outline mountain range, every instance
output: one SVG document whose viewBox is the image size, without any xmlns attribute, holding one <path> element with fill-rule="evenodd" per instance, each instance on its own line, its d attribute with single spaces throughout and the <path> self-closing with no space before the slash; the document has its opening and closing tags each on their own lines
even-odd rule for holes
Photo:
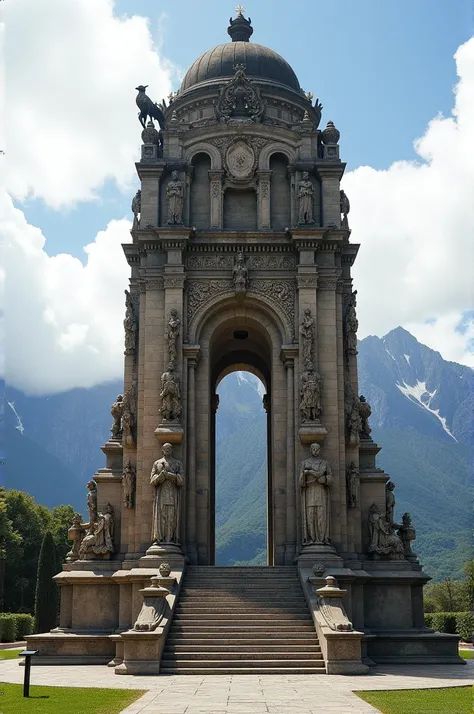
<svg viewBox="0 0 474 714">
<path fill-rule="evenodd" d="M 436 579 L 460 576 L 464 562 L 472 556 L 472 479 L 474 420 L 474 372 L 469 368 L 443 359 L 439 353 L 421 344 L 406 330 L 398 327 L 382 338 L 371 336 L 359 342 L 359 375 L 360 391 L 372 406 L 372 437 L 382 448 L 377 461 L 396 484 L 397 513 L 410 512 L 417 530 L 415 548 L 427 572 Z M 122 390 L 121 382 L 115 381 L 87 389 L 77 389 L 50 396 L 30 396 L 7 386 L 4 418 L 7 441 L 5 486 L 30 492 L 37 501 L 50 507 L 69 502 L 80 512 L 85 512 L 85 483 L 104 462 L 99 447 L 109 438 L 111 422 L 110 405 Z M 232 373 L 219 384 L 220 401 L 216 422 L 216 560 L 218 564 L 264 563 L 266 555 L 266 415 L 262 406 L 262 386 L 253 376 L 245 373 Z"/>
</svg>

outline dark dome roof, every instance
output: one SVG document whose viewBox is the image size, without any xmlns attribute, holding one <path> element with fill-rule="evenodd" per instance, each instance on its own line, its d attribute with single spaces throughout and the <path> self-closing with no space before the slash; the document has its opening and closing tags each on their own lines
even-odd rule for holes
<svg viewBox="0 0 474 714">
<path fill-rule="evenodd" d="M 295 73 L 289 64 L 279 54 L 268 48 L 252 42 L 244 41 L 235 41 L 220 45 L 204 53 L 191 66 L 184 77 L 181 87 L 182 92 L 197 84 L 222 77 L 234 76 L 234 65 L 243 63 L 246 67 L 246 74 L 251 77 L 258 77 L 274 81 L 287 86 L 298 92 L 300 91 L 300 86 Z"/>
</svg>

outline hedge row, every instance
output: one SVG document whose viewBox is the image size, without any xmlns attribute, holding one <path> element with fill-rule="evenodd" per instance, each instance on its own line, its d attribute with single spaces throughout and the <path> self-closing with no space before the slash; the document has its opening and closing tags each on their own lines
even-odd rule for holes
<svg viewBox="0 0 474 714">
<path fill-rule="evenodd" d="M 28 614 L 0 613 L 0 642 L 12 642 L 24 640 L 25 635 L 33 634 L 34 624 L 34 619 L 32 615 Z"/>
<path fill-rule="evenodd" d="M 454 634 L 459 635 L 463 641 L 467 642 L 473 639 L 474 635 L 474 614 L 470 612 L 436 612 L 432 613 L 425 613 L 425 625 L 439 632 Z"/>
</svg>

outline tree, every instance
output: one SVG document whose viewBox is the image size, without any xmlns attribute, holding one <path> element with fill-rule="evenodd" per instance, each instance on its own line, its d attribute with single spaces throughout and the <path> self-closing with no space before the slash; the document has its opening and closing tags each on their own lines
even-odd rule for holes
<svg viewBox="0 0 474 714">
<path fill-rule="evenodd" d="M 42 543 L 39 558 L 36 584 L 35 605 L 35 632 L 39 633 L 49 631 L 57 625 L 58 613 L 58 587 L 53 578 L 57 573 L 57 556 L 56 549 L 52 533 L 49 529 L 45 534 Z"/>
<path fill-rule="evenodd" d="M 464 568 L 465 580 L 465 592 L 466 602 L 469 610 L 474 610 L 474 559 L 467 561 L 467 562 Z"/>
</svg>

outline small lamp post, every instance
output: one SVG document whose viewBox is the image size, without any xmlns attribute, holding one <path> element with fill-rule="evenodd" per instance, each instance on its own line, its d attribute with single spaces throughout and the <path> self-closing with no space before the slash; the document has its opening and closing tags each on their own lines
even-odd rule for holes
<svg viewBox="0 0 474 714">
<path fill-rule="evenodd" d="M 31 661 L 32 656 L 36 655 L 39 650 L 24 650 L 18 655 L 21 657 L 25 657 L 24 685 L 23 690 L 23 698 L 29 698 L 30 677 Z"/>
</svg>

